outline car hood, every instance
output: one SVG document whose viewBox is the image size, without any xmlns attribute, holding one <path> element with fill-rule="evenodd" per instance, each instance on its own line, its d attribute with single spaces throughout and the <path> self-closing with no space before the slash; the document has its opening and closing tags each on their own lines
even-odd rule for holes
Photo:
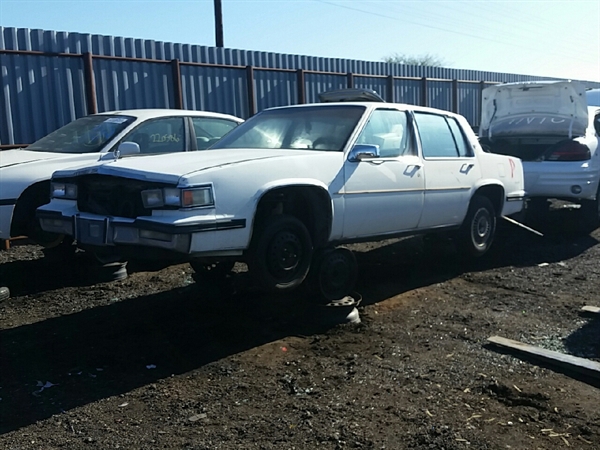
<svg viewBox="0 0 600 450">
<path fill-rule="evenodd" d="M 115 161 L 103 162 L 93 165 L 77 169 L 55 172 L 54 177 L 66 177 L 90 174 L 97 174 L 168 183 L 177 184 L 181 178 L 196 173 L 213 169 L 218 169 L 233 165 L 248 164 L 265 159 L 297 157 L 315 154 L 315 151 L 303 150 L 237 149 L 218 149 L 174 154 L 139 156 L 131 158 L 126 157 Z"/>
<path fill-rule="evenodd" d="M 479 130 L 479 137 L 502 137 L 544 135 L 562 136 L 571 138 L 585 135 L 588 124 L 588 113 L 585 88 L 582 84 L 571 82 L 527 82 L 496 85 L 484 89 L 482 97 L 482 115 Z"/>
<path fill-rule="evenodd" d="M 49 152 L 30 151 L 25 149 L 15 149 L 9 150 L 0 151 L 0 168 L 23 164 L 33 163 L 39 161 L 43 161 L 51 159 L 60 159 L 66 161 L 76 161 L 82 158 L 83 155 L 89 159 L 89 154 L 70 154 Z"/>
</svg>

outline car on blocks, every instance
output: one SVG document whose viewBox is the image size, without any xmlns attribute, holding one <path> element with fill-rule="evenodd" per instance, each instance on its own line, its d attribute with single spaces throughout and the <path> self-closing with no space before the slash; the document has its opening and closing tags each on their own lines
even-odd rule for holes
<svg viewBox="0 0 600 450">
<path fill-rule="evenodd" d="M 235 262 L 245 262 L 256 286 L 271 291 L 286 292 L 301 285 L 309 273 L 320 299 L 331 300 L 345 296 L 352 289 L 357 268 L 354 255 L 341 244 L 385 239 L 396 236 L 452 232 L 462 252 L 475 257 L 484 255 L 492 244 L 498 219 L 522 211 L 524 190 L 522 165 L 518 158 L 484 152 L 464 116 L 427 107 L 371 101 L 340 101 L 272 108 L 262 111 L 236 128 L 207 151 L 116 160 L 54 173 L 52 180 L 52 201 L 37 210 L 41 226 L 45 231 L 73 236 L 84 249 L 123 260 L 132 258 L 159 259 L 175 262 L 189 261 L 196 272 L 219 278 L 228 273 Z"/>
</svg>

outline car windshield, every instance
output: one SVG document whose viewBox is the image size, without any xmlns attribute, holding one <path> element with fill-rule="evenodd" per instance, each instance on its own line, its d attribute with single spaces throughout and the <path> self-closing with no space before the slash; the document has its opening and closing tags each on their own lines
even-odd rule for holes
<svg viewBox="0 0 600 450">
<path fill-rule="evenodd" d="M 358 105 L 321 105 L 319 106 L 295 107 L 268 110 L 258 114 L 239 126 L 214 145 L 211 149 L 242 148 L 289 149 L 304 149 L 324 151 L 342 151 L 359 120 L 366 108 Z"/>
<path fill-rule="evenodd" d="M 136 119 L 130 116 L 93 115 L 78 119 L 64 126 L 26 147 L 26 150 L 60 153 L 91 153 L 98 152 L 130 123 Z"/>
</svg>

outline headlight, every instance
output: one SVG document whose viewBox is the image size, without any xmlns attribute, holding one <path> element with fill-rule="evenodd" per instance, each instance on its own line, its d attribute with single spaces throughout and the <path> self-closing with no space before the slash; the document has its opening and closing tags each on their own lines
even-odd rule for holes
<svg viewBox="0 0 600 450">
<path fill-rule="evenodd" d="M 73 184 L 58 182 L 51 182 L 51 198 L 70 199 L 77 199 L 77 185 Z"/>
<path fill-rule="evenodd" d="M 145 208 L 158 208 L 166 206 L 185 208 L 196 207 L 205 207 L 214 205 L 214 198 L 211 185 L 206 187 L 178 189 L 180 188 L 169 188 L 146 190 L 141 192 L 142 200 Z"/>
</svg>

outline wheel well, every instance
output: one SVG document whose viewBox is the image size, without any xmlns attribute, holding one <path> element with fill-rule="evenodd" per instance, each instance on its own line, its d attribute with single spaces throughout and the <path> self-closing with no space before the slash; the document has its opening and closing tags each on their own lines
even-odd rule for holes
<svg viewBox="0 0 600 450">
<path fill-rule="evenodd" d="M 474 195 L 482 195 L 490 200 L 494 208 L 496 215 L 499 216 L 501 215 L 503 206 L 504 198 L 504 190 L 502 186 L 496 185 L 487 185 L 481 187 L 476 191 Z"/>
<path fill-rule="evenodd" d="M 255 230 L 259 229 L 267 218 L 274 214 L 287 214 L 295 217 L 304 223 L 308 230 L 315 248 L 323 247 L 327 242 L 330 234 L 332 218 L 331 201 L 328 193 L 324 189 L 313 186 L 289 186 L 270 190 L 263 195 L 258 203 L 254 222 L 253 235 Z"/>
<path fill-rule="evenodd" d="M 11 236 L 27 235 L 30 229 L 32 220 L 35 220 L 35 210 L 40 206 L 44 205 L 50 201 L 50 180 L 45 180 L 34 184 L 25 189 L 17 200 L 11 224 Z"/>
</svg>

